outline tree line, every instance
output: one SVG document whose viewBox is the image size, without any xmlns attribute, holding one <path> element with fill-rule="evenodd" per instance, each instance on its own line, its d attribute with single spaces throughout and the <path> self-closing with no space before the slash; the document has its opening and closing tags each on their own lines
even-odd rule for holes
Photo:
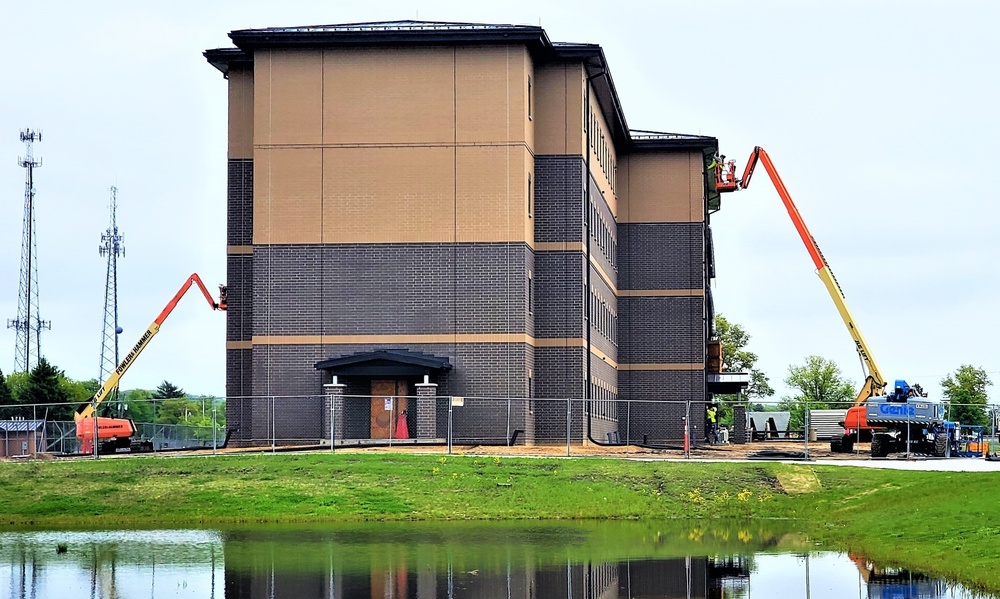
<svg viewBox="0 0 1000 599">
<path fill-rule="evenodd" d="M 803 428 L 806 405 L 811 409 L 838 409 L 850 407 L 856 398 L 859 387 L 844 375 L 834 361 L 818 356 L 808 356 L 803 363 L 790 365 L 784 382 L 793 390 L 792 394 L 783 397 L 772 409 L 790 412 L 790 428 Z M 963 424 L 989 426 L 996 416 L 989 403 L 987 389 L 993 383 L 984 368 L 964 363 L 940 381 L 947 419 Z M 750 373 L 750 384 L 742 399 L 750 402 L 750 409 L 761 411 L 769 409 L 761 400 L 775 394 L 767 376 L 756 367 L 758 356 L 746 348 L 751 337 L 740 325 L 730 322 L 721 315 L 716 315 L 716 330 L 723 347 L 724 370 Z M 731 404 L 741 398 L 737 396 L 715 396 L 721 405 L 724 423 L 732 424 Z"/>
<path fill-rule="evenodd" d="M 97 379 L 79 381 L 67 377 L 64 372 L 42 357 L 35 368 L 26 373 L 16 373 L 6 376 L 0 369 L 0 420 L 18 418 L 57 421 L 72 421 L 78 405 L 91 401 L 101 386 Z M 132 419 L 136 423 L 180 424 L 192 426 L 212 426 L 213 406 L 216 412 L 216 421 L 219 426 L 225 425 L 225 405 L 223 400 L 208 396 L 190 395 L 165 379 L 155 390 L 137 389 L 118 391 L 116 397 L 109 397 L 99 406 L 100 415 Z"/>
</svg>

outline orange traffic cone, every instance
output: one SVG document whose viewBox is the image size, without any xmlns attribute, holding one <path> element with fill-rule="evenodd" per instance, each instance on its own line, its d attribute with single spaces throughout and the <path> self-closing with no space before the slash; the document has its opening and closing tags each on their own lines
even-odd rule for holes
<svg viewBox="0 0 1000 599">
<path fill-rule="evenodd" d="M 395 433 L 393 438 L 398 439 L 409 439 L 407 419 L 406 416 L 406 410 L 402 410 L 399 414 L 396 425 Z"/>
</svg>

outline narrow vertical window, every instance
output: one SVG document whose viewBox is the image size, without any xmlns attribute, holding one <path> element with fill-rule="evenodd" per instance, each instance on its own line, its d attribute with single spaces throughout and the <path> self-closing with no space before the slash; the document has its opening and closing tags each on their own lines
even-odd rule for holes
<svg viewBox="0 0 1000 599">
<path fill-rule="evenodd" d="M 532 271 L 528 271 L 527 280 L 527 306 L 529 314 L 533 314 L 534 310 L 534 296 L 533 273 Z"/>
<path fill-rule="evenodd" d="M 530 171 L 527 175 L 527 213 L 528 217 L 532 217 L 533 213 L 533 177 Z"/>
<path fill-rule="evenodd" d="M 533 91 L 532 80 L 531 76 L 528 76 L 527 83 L 527 115 L 529 120 L 533 120 Z"/>
</svg>

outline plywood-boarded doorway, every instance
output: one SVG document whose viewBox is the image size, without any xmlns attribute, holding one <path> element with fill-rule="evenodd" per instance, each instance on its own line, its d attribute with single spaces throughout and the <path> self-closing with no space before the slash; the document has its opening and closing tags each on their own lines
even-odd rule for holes
<svg viewBox="0 0 1000 599">
<path fill-rule="evenodd" d="M 401 438 L 404 431 L 396 431 L 400 413 L 406 409 L 409 386 L 408 382 L 403 380 L 371 380 L 371 419 L 370 438 L 378 439 Z"/>
</svg>

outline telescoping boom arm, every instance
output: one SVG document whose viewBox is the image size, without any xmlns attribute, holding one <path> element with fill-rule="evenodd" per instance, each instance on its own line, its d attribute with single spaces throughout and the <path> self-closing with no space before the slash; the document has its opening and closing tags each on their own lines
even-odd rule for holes
<svg viewBox="0 0 1000 599">
<path fill-rule="evenodd" d="M 196 284 L 214 311 L 227 309 L 225 293 L 225 287 L 220 287 L 220 295 L 219 302 L 215 301 L 198 275 L 193 273 L 185 282 L 131 349 L 122 359 L 115 369 L 104 382 L 93 398 L 79 407 L 75 416 L 77 422 L 83 419 L 92 417 L 96 409 L 118 385 L 120 379 L 159 330 L 161 326 L 180 300 L 190 288 L 192 284 Z"/>
<path fill-rule="evenodd" d="M 863 335 L 857 326 L 848 306 L 843 292 L 819 247 L 806 225 L 768 154 L 759 145 L 753 151 L 746 165 L 742 178 L 735 179 L 735 161 L 715 160 L 714 165 L 718 192 L 731 192 L 747 188 L 758 161 L 762 163 L 790 216 L 796 229 L 816 267 L 817 273 L 827 289 L 856 345 L 856 349 L 867 372 L 866 379 L 856 398 L 856 404 L 861 404 L 874 395 L 880 394 L 886 385 L 885 379 Z"/>
</svg>

